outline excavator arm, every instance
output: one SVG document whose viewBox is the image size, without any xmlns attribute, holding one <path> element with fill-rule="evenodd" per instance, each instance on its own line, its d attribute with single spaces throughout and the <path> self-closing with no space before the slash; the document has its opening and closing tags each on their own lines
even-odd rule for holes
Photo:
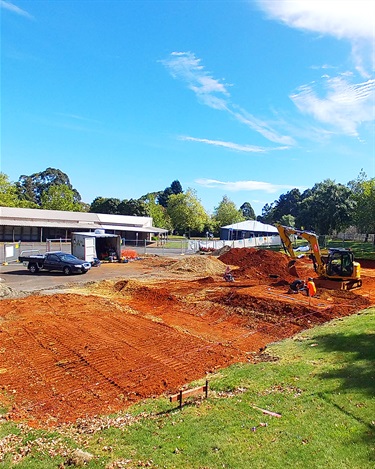
<svg viewBox="0 0 375 469">
<path fill-rule="evenodd" d="M 325 266 L 321 254 L 317 236 L 316 234 L 311 232 L 299 230 L 289 227 L 284 226 L 279 224 L 276 224 L 280 237 L 283 243 L 285 249 L 293 260 L 297 257 L 293 249 L 293 244 L 291 238 L 292 235 L 296 235 L 308 241 L 310 248 L 312 252 L 311 257 L 314 264 L 314 268 L 319 275 L 325 275 Z"/>
</svg>

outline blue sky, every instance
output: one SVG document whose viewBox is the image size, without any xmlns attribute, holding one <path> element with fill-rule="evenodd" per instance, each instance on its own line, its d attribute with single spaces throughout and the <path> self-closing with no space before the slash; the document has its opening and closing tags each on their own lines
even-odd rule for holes
<svg viewBox="0 0 375 469">
<path fill-rule="evenodd" d="M 374 57 L 375 23 L 371 0 L 317 0 L 229 1 L 107 0 L 1 1 L 1 170 L 14 182 L 23 174 L 29 175 L 53 166 L 66 173 L 84 201 L 90 203 L 96 197 L 138 198 L 148 192 L 162 190 L 177 178 L 185 189 L 192 188 L 210 214 L 226 194 L 238 207 L 248 200 L 259 215 L 263 206 L 296 186 L 302 190 L 328 178 L 342 184 L 356 178 L 362 168 L 369 177 L 375 177 L 375 102 Z"/>
</svg>

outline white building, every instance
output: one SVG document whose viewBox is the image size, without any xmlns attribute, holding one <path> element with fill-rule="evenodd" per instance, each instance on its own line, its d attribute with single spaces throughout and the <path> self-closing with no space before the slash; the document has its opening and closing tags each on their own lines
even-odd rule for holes
<svg viewBox="0 0 375 469">
<path fill-rule="evenodd" d="M 69 239 L 72 232 L 89 232 L 98 229 L 104 229 L 106 233 L 119 235 L 127 241 L 150 240 L 152 235 L 161 234 L 166 234 L 168 230 L 152 227 L 152 217 L 144 217 L 77 212 L 35 209 L 6 207 L 0 207 L 0 241 L 16 242 L 17 241 L 28 241 L 43 242 L 49 239 Z"/>
<path fill-rule="evenodd" d="M 253 220 L 248 220 L 230 225 L 228 225 L 220 228 L 220 239 L 227 241 L 234 241 L 246 239 L 250 238 L 254 238 L 269 237 L 278 236 L 278 231 L 276 227 L 271 225 L 266 224 Z"/>
</svg>

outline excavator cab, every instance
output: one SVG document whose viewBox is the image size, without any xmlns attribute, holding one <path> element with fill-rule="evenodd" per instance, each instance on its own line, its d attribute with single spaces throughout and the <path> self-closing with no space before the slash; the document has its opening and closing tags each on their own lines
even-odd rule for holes
<svg viewBox="0 0 375 469">
<path fill-rule="evenodd" d="M 336 248 L 334 249 L 330 249 L 329 252 L 326 268 L 327 275 L 334 277 L 352 277 L 354 269 L 354 260 L 353 253 L 345 249 Z"/>
</svg>

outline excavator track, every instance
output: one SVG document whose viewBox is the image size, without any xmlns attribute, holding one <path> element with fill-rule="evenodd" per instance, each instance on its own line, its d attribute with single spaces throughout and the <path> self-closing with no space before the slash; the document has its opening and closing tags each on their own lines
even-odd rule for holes
<svg viewBox="0 0 375 469">
<path fill-rule="evenodd" d="M 334 290 L 352 290 L 360 288 L 362 285 L 362 280 L 360 279 L 337 280 L 333 279 L 320 278 L 316 278 L 314 281 L 317 287 L 322 288 Z"/>
</svg>

